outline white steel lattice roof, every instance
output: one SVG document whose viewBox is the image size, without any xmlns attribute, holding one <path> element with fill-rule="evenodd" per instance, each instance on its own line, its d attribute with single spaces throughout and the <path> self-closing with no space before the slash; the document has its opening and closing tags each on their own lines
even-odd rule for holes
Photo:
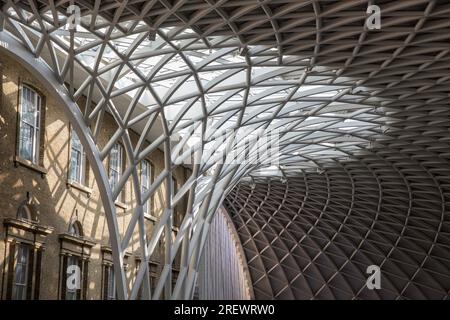
<svg viewBox="0 0 450 320">
<path fill-rule="evenodd" d="M 98 160 L 104 159 L 115 141 L 121 140 L 125 144 L 129 161 L 120 185 L 127 179 L 134 179 L 139 162 L 159 147 L 168 153 L 165 170 L 148 193 L 137 192 L 137 205 L 126 235 L 116 238 L 115 257 L 127 247 L 141 212 L 141 204 L 165 181 L 169 184 L 172 171 L 189 159 L 192 175 L 170 204 L 147 248 L 152 252 L 156 240 L 170 224 L 171 209 L 184 194 L 191 197 L 182 229 L 166 257 L 169 266 L 182 241 L 190 241 L 184 254 L 185 263 L 174 291 L 170 287 L 170 271 L 163 277 L 156 291 L 166 290 L 166 296 L 187 297 L 192 293 L 195 272 L 186 261 L 194 261 L 200 237 L 187 238 L 190 230 L 207 233 L 207 223 L 224 197 L 239 181 L 264 176 L 297 179 L 314 170 L 319 176 L 338 163 L 366 164 L 380 182 L 378 191 L 388 190 L 395 198 L 364 199 L 366 205 L 386 200 L 386 213 L 408 219 L 403 228 L 386 231 L 394 237 L 402 238 L 408 227 L 410 213 L 420 201 L 437 201 L 441 209 L 432 219 L 432 226 L 419 221 L 420 227 L 433 230 L 425 248 L 419 249 L 411 243 L 405 246 L 414 251 L 434 251 L 440 241 L 439 255 L 448 271 L 449 227 L 447 206 L 449 162 L 450 32 L 450 4 L 445 0 L 371 1 L 229 0 L 77 1 L 1 1 L 5 37 L 1 41 L 16 39 L 29 53 L 41 58 L 73 102 L 86 96 L 86 103 L 80 107 L 79 127 L 88 131 L 81 140 L 89 144 Z M 107 145 L 98 145 L 95 138 L 102 125 L 102 114 L 112 114 L 119 128 Z M 365 24 L 367 6 L 374 2 L 382 8 L 382 30 L 368 30 Z M 67 7 L 74 3 L 80 8 L 81 20 L 76 30 L 67 27 Z M 109 190 L 106 212 L 114 230 L 114 206 L 110 204 L 121 191 Z M 230 161 L 234 151 L 245 153 L 245 146 L 249 147 L 249 160 L 237 163 Z M 134 146 L 127 135 L 130 130 L 141 133 L 142 139 Z M 352 179 L 364 180 L 367 175 L 355 169 Z M 353 194 L 364 193 L 366 186 L 363 180 Z M 268 146 L 273 147 L 274 153 L 257 153 Z M 343 210 L 352 209 L 356 202 L 352 199 Z M 103 169 L 100 164 L 96 177 L 101 181 Z M 255 142 L 256 137 L 264 139 L 263 147 Z M 153 142 L 144 148 L 145 137 Z M 392 241 L 392 248 L 396 248 L 399 241 Z M 143 279 L 143 270 L 137 282 Z M 418 221 L 423 220 L 418 211 Z"/>
</svg>

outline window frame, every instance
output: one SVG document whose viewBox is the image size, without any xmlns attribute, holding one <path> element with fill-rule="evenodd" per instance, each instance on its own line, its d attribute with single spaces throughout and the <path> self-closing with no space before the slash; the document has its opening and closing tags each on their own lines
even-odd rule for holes
<svg viewBox="0 0 450 320">
<path fill-rule="evenodd" d="M 113 260 L 112 255 L 112 250 L 110 246 L 106 245 L 102 245 L 100 249 L 102 253 L 102 266 L 101 271 L 102 269 L 101 286 L 101 300 L 117 300 L 117 287 L 115 277 L 112 280 L 110 277 L 115 275 Z M 128 269 L 128 260 L 130 256 L 129 251 L 124 253 L 123 268 L 124 272 L 126 273 Z M 110 294 L 109 287 L 110 284 L 113 284 L 114 296 Z M 112 269 L 112 273 L 110 272 Z M 114 299 L 111 298 L 114 297 Z"/>
<path fill-rule="evenodd" d="M 30 264 L 32 261 L 32 255 L 31 248 L 29 245 L 22 243 L 17 243 L 16 248 L 14 254 L 15 258 L 15 262 L 13 274 L 12 285 L 12 292 L 11 296 L 12 300 L 27 300 L 29 295 L 30 285 L 30 270 L 33 268 L 30 268 Z M 17 279 L 19 270 L 21 271 L 21 275 L 25 279 L 19 283 Z M 21 287 L 22 293 L 20 297 L 17 294 L 18 287 Z M 21 250 L 25 250 L 26 254 L 26 258 L 22 261 L 24 251 Z"/>
<path fill-rule="evenodd" d="M 124 148 L 122 144 L 118 142 L 116 142 L 111 149 L 109 157 L 109 165 L 108 172 L 109 184 L 112 190 L 114 191 L 116 186 L 119 182 L 123 173 L 124 157 Z M 113 168 L 113 150 L 117 147 L 118 147 L 118 151 L 117 168 Z M 122 192 L 124 190 L 121 190 L 121 191 L 118 195 L 116 201 L 122 201 L 124 193 Z M 112 177 L 112 173 L 113 171 L 117 173 L 117 181 L 114 181 L 114 184 L 112 184 L 113 180 Z"/>
<path fill-rule="evenodd" d="M 9 300 L 13 298 L 13 285 L 15 280 L 16 266 L 18 257 L 17 252 L 19 246 L 23 245 L 29 248 L 27 279 L 27 286 L 26 299 L 39 299 L 41 278 L 42 260 L 43 253 L 46 247 L 45 242 L 47 236 L 55 230 L 51 227 L 40 224 L 36 220 L 32 221 L 15 218 L 5 218 L 3 222 L 4 230 L 6 235 L 4 239 L 5 243 L 3 271 L 3 282 L 1 283 L 0 300 L 4 299 Z"/>
<path fill-rule="evenodd" d="M 172 173 L 171 180 L 171 198 L 172 196 L 171 202 L 172 202 L 176 195 L 178 191 L 178 184 L 177 179 Z M 174 205 L 172 209 L 173 209 L 173 226 L 179 227 L 178 224 L 179 224 L 178 209 L 178 204 Z"/>
<path fill-rule="evenodd" d="M 74 182 L 84 186 L 87 182 L 87 164 L 86 153 L 82 144 L 76 132 L 72 128 L 70 138 L 70 149 L 69 164 L 69 168 L 68 177 L 70 182 Z M 73 168 L 72 165 L 72 160 L 74 155 L 74 151 L 78 153 L 77 164 L 79 160 L 79 169 L 74 180 L 72 173 Z M 74 146 L 74 140 L 75 136 L 79 142 L 80 150 L 76 150 Z"/>
<path fill-rule="evenodd" d="M 96 243 L 90 239 L 85 237 L 83 227 L 79 220 L 73 219 L 68 226 L 66 233 L 59 234 L 60 246 L 60 259 L 59 282 L 59 296 L 61 300 L 68 300 L 68 293 L 75 292 L 74 300 L 86 300 L 87 296 L 89 279 L 89 268 L 91 252 Z M 77 265 L 80 269 L 80 288 L 73 290 L 68 290 L 67 285 L 67 277 L 68 279 L 67 269 L 69 265 Z"/>
<path fill-rule="evenodd" d="M 70 223 L 68 231 L 69 234 L 73 236 L 81 238 L 82 236 L 83 238 L 83 230 L 82 225 L 78 220 L 74 220 L 74 221 Z"/>
<path fill-rule="evenodd" d="M 142 195 L 150 189 L 153 182 L 153 166 L 152 164 L 149 160 L 145 159 L 140 163 L 140 189 Z M 152 217 L 153 215 L 153 200 L 152 202 L 153 194 L 143 205 L 143 212 L 145 216 L 147 216 Z M 144 164 L 146 165 L 147 169 L 148 176 L 146 177 L 146 181 L 147 181 L 146 185 L 143 184 L 143 180 Z"/>
<path fill-rule="evenodd" d="M 36 220 L 33 219 L 33 215 L 32 210 L 28 204 L 24 203 L 25 204 L 21 204 L 18 209 L 16 214 L 16 218 L 20 220 L 28 221 L 32 222 Z M 23 216 L 24 212 L 26 216 Z"/>
<path fill-rule="evenodd" d="M 68 255 L 67 258 L 65 274 L 64 279 L 65 283 L 67 280 L 67 267 L 70 265 L 77 265 L 80 269 L 81 272 L 80 277 L 80 282 L 83 281 L 84 277 L 83 269 L 81 265 L 82 263 L 82 259 L 80 256 L 76 255 Z M 80 300 L 81 298 L 81 294 L 82 288 L 74 289 L 70 289 L 66 286 L 65 285 L 65 290 L 64 299 L 67 300 Z"/>
<path fill-rule="evenodd" d="M 149 275 L 149 282 L 150 286 L 151 294 L 154 295 L 158 282 L 159 278 L 159 263 L 155 261 L 150 260 L 149 263 L 149 271 L 148 269 Z"/>
<path fill-rule="evenodd" d="M 157 286 L 159 278 L 159 265 L 160 265 L 158 261 L 150 259 L 148 263 L 148 269 L 150 293 L 153 296 Z M 140 257 L 136 257 L 136 277 L 141 266 L 142 261 Z M 141 301 L 142 297 L 143 284 L 142 284 L 138 292 L 137 299 Z M 154 297 L 151 298 L 154 299 Z"/>
<path fill-rule="evenodd" d="M 114 267 L 115 266 L 107 264 L 109 265 L 105 265 L 105 273 L 107 283 L 105 285 L 105 300 L 116 300 L 117 298 L 117 291 L 115 278 L 114 271 Z"/>
<path fill-rule="evenodd" d="M 177 180 L 175 176 L 173 174 L 171 177 L 171 193 L 172 199 L 171 199 L 173 202 L 173 197 L 174 199 L 178 190 L 177 189 Z"/>
<path fill-rule="evenodd" d="M 19 93 L 18 124 L 17 129 L 17 154 L 19 158 L 30 162 L 35 165 L 41 165 L 41 146 L 42 148 L 41 138 L 43 127 L 43 118 L 45 109 L 44 98 L 40 92 L 32 86 L 21 82 Z M 25 98 L 24 95 L 28 89 L 34 96 L 35 109 L 34 114 L 34 124 L 30 124 L 25 120 L 23 115 Z M 32 135 L 31 148 L 31 159 L 25 157 L 21 151 L 22 141 L 22 129 L 24 125 L 30 127 L 33 133 Z"/>
</svg>

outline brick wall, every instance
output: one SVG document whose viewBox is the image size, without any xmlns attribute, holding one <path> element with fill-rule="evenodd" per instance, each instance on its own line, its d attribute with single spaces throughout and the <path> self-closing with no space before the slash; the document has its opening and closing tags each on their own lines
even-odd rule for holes
<svg viewBox="0 0 450 320">
<path fill-rule="evenodd" d="M 0 220 L 16 217 L 18 207 L 25 201 L 28 191 L 31 196 L 33 207 L 39 218 L 40 224 L 53 227 L 53 231 L 46 239 L 46 248 L 42 258 L 42 272 L 40 290 L 40 299 L 58 299 L 60 241 L 58 235 L 68 231 L 69 224 L 76 212 L 84 230 L 84 235 L 97 243 L 92 249 L 90 262 L 87 299 L 101 299 L 102 254 L 100 246 L 109 244 L 107 225 L 99 196 L 99 192 L 92 171 L 88 175 L 88 180 L 86 184 L 92 191 L 90 197 L 86 192 L 67 185 L 70 153 L 70 125 L 62 107 L 58 106 L 50 93 L 28 72 L 19 64 L 14 61 L 2 56 L 0 60 L 1 88 L 0 117 Z M 17 138 L 17 119 L 19 103 L 19 90 L 21 82 L 35 87 L 45 98 L 45 129 L 43 166 L 48 172 L 44 175 L 23 165 L 15 165 Z M 124 201 L 129 209 L 117 207 L 120 232 L 124 233 L 131 216 L 131 211 L 134 206 L 134 197 L 131 181 L 127 181 Z M 104 145 L 108 138 L 112 136 L 116 129 L 113 119 L 107 113 L 98 141 L 100 146 Z M 6 279 L 3 273 L 5 258 L 5 226 L 0 221 L 0 273 L 0 289 Z M 154 214 L 159 217 L 165 204 L 164 194 L 166 185 L 162 185 L 154 197 Z M 159 175 L 164 167 L 164 154 L 158 150 L 148 157 L 155 169 L 155 176 Z M 182 185 L 186 179 L 187 169 L 181 167 L 174 173 L 178 186 Z M 127 272 L 131 275 L 136 273 L 135 260 L 133 255 L 128 258 L 129 265 Z M 138 238 L 136 233 L 129 248 L 131 254 L 137 250 Z M 151 234 L 153 222 L 149 220 L 147 230 Z M 138 136 L 133 133 L 132 138 L 133 142 L 137 142 Z M 106 158 L 105 163 L 107 168 L 108 163 Z M 184 209 L 185 202 L 181 205 Z"/>
</svg>

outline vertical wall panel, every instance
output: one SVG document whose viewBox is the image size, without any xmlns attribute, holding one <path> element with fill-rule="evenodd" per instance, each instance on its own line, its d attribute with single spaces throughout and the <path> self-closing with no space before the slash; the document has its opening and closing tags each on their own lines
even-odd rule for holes
<svg viewBox="0 0 450 320">
<path fill-rule="evenodd" d="M 211 223 L 209 236 L 205 245 L 198 277 L 198 290 L 199 298 L 209 300 L 213 299 L 218 300 L 244 300 L 253 299 L 253 292 L 251 288 L 249 275 L 243 251 L 236 232 L 225 208 L 220 208 Z"/>
</svg>

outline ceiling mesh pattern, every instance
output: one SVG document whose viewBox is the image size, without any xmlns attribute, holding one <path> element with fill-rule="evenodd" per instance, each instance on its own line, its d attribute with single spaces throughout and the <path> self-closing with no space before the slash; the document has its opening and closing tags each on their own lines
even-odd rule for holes
<svg viewBox="0 0 450 320">
<path fill-rule="evenodd" d="M 74 103 L 85 96 L 84 105 L 69 107 L 76 129 L 91 158 L 97 181 L 100 185 L 110 232 L 120 299 L 127 297 L 121 259 L 135 230 L 139 229 L 139 242 L 144 260 L 148 258 L 160 237 L 170 244 L 165 251 L 165 267 L 155 293 L 146 292 L 145 297 L 192 297 L 198 262 L 211 219 L 224 197 L 239 181 L 255 179 L 258 187 L 249 197 L 245 182 L 229 196 L 230 209 L 250 225 L 255 214 L 271 212 L 270 228 L 276 228 L 281 216 L 291 217 L 293 227 L 305 219 L 313 220 L 311 230 L 295 227 L 297 232 L 305 232 L 307 245 L 333 251 L 338 258 L 320 254 L 323 265 L 334 265 L 330 270 L 308 267 L 298 262 L 298 267 L 314 273 L 319 288 L 297 290 L 296 280 L 289 274 L 273 276 L 260 292 L 265 297 L 364 297 L 358 282 L 361 278 L 352 254 L 361 242 L 367 252 L 365 262 L 383 262 L 399 279 L 376 297 L 446 297 L 448 293 L 448 205 L 450 62 L 450 4 L 445 0 L 371 1 L 230 0 L 70 1 L 1 1 L 0 32 L 3 50 L 15 43 L 46 65 L 36 64 L 53 82 L 54 88 Z M 273 130 L 279 133 L 276 167 L 269 156 L 240 163 L 227 162 L 231 153 L 247 144 L 238 136 L 249 132 L 268 137 Z M 168 202 L 152 236 L 147 239 L 143 225 L 142 204 L 166 182 Z M 118 234 L 114 203 L 127 179 L 133 180 L 137 202 L 125 235 Z M 139 163 L 158 149 L 165 150 L 165 168 L 146 193 L 140 191 L 138 178 Z M 123 177 L 113 189 L 109 186 L 103 161 L 117 140 L 124 144 L 128 161 Z M 195 159 L 191 176 L 177 192 L 171 187 L 171 174 L 186 159 Z M 189 198 L 185 218 L 175 240 L 170 235 L 173 207 L 185 196 Z M 112 115 L 118 130 L 105 145 L 96 141 L 106 112 Z M 365 25 L 368 4 L 378 4 L 382 10 L 382 30 L 368 30 Z M 67 29 L 67 7 L 75 3 L 81 10 L 81 22 L 77 30 Z M 283 207 L 270 212 L 276 201 L 286 201 L 279 196 L 287 185 L 291 186 L 286 194 L 295 199 L 288 214 Z M 175 256 L 182 250 L 182 265 L 175 289 L 171 287 L 171 266 Z M 252 267 L 257 279 L 282 258 L 273 256 Z M 129 296 L 135 297 L 148 271 L 143 263 Z M 247 220 L 243 207 L 247 200 L 261 202 Z M 357 281 L 340 276 L 340 267 L 354 269 Z M 257 179 L 262 176 L 280 176 L 286 186 Z M 287 266 L 295 266 L 295 252 L 283 259 Z M 270 230 L 267 226 L 262 232 L 250 231 L 246 237 L 262 236 Z M 130 132 L 139 132 L 141 136 L 137 144 L 131 141 Z M 259 146 L 250 144 L 249 156 L 255 158 Z M 307 252 L 312 266 L 318 262 L 313 252 Z M 21 60 L 33 63 L 29 56 L 21 53 Z M 385 243 L 379 249 L 368 240 Z M 273 250 L 266 246 L 260 257 Z M 225 144 L 218 136 L 226 136 Z M 146 147 L 146 138 L 153 142 Z"/>
<path fill-rule="evenodd" d="M 446 204 L 449 200 L 449 166 L 443 161 L 419 163 L 406 157 L 394 164 L 387 161 L 384 166 L 377 164 L 379 158 L 374 154 L 358 161 L 340 163 L 328 168 L 322 173 L 306 173 L 300 178 L 290 178 L 284 184 L 278 180 L 258 181 L 254 184 L 242 183 L 231 192 L 225 201 L 225 206 L 232 217 L 244 248 L 257 300 L 258 299 L 448 299 L 450 290 L 449 257 L 450 221 Z M 378 265 L 381 270 L 381 290 L 370 290 L 365 286 L 369 275 L 366 271 L 369 265 Z"/>
</svg>

